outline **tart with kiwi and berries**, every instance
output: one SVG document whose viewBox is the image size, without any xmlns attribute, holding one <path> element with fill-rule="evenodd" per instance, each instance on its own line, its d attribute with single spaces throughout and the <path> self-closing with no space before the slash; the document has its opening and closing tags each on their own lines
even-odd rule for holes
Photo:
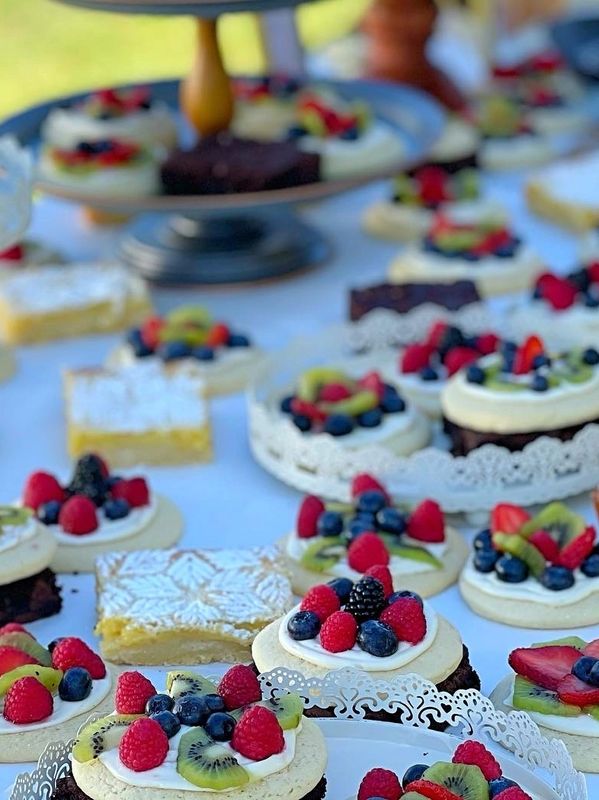
<svg viewBox="0 0 599 800">
<path fill-rule="evenodd" d="M 80 638 L 69 636 L 59 637 L 45 647 L 25 628 L 17 623 L 9 623 L 0 628 L 0 762 L 16 763 L 36 760 L 51 742 L 69 740 L 92 713 L 106 714 L 112 709 L 111 691 L 113 687 L 114 668 L 107 664 Z"/>
<path fill-rule="evenodd" d="M 167 548 L 176 544 L 182 534 L 183 520 L 178 508 L 166 497 L 153 493 L 145 477 L 138 475 L 124 476 L 111 472 L 106 460 L 93 453 L 86 453 L 77 460 L 70 480 L 62 482 L 53 474 L 43 471 L 35 471 L 26 479 L 20 503 L 56 542 L 57 547 L 51 561 L 52 568 L 60 572 L 93 572 L 97 555 L 114 550 L 125 551 L 147 548 Z"/>
<path fill-rule="evenodd" d="M 401 675 L 415 673 L 437 685 L 440 690 L 453 693 L 459 689 L 480 688 L 479 677 L 470 664 L 468 652 L 458 631 L 417 594 L 403 589 L 401 581 L 394 581 L 389 567 L 378 564 L 369 568 L 355 581 L 345 577 L 339 577 L 311 588 L 291 611 L 262 630 L 252 644 L 252 655 L 258 671 L 265 672 L 281 667 L 297 671 L 304 676 L 321 678 L 331 671 L 348 667 L 367 672 L 376 680 L 390 681 Z M 367 711 L 365 718 L 401 722 L 401 712 Z M 332 709 L 313 708 L 305 712 L 312 716 L 332 716 Z"/>
<path fill-rule="evenodd" d="M 424 282 L 445 284 L 465 279 L 473 281 L 482 297 L 487 297 L 520 291 L 528 288 L 542 268 L 542 263 L 531 247 L 522 241 L 505 223 L 504 219 L 486 218 L 482 220 L 461 222 L 452 219 L 445 214 L 439 213 L 434 218 L 425 236 L 419 242 L 409 246 L 393 260 L 389 269 L 389 279 L 396 283 Z"/>
<path fill-rule="evenodd" d="M 599 541 L 595 527 L 561 502 L 552 502 L 533 516 L 519 506 L 503 503 L 496 506 L 491 513 L 490 527 L 478 533 L 474 540 L 473 551 L 460 577 L 461 594 L 473 611 L 484 617 L 513 626 L 543 629 L 572 628 L 599 623 Z"/>
<path fill-rule="evenodd" d="M 447 524 L 442 510 L 435 501 L 428 498 L 415 507 L 395 503 L 383 485 L 369 474 L 360 474 L 353 479 L 351 487 L 352 500 L 349 504 L 333 503 L 312 495 L 305 496 L 300 505 L 294 528 L 281 542 L 295 593 L 302 595 L 314 586 L 335 578 L 358 580 L 373 566 L 386 565 L 396 583 L 425 597 L 437 594 L 456 581 L 467 556 L 468 548 L 462 536 Z"/>
<path fill-rule="evenodd" d="M 530 336 L 519 346 L 508 340 L 502 342 L 498 351 L 471 364 L 448 381 L 441 394 L 441 404 L 445 430 L 449 437 L 453 454 L 464 455 L 485 444 L 494 444 L 517 452 L 543 435 L 567 442 L 587 425 L 599 421 L 599 352 L 593 348 L 550 352 L 538 336 Z"/>
<path fill-rule="evenodd" d="M 376 767 L 368 771 L 360 783 L 356 800 L 464 800 L 534 800 L 516 781 L 504 775 L 502 766 L 492 753 L 479 741 L 472 739 L 463 742 L 457 746 L 450 761 L 439 761 L 432 764 L 424 763 L 411 764 L 401 775 L 393 769 Z"/>
<path fill-rule="evenodd" d="M 525 711 L 539 727 L 542 734 L 551 739 L 557 738 L 564 742 L 572 758 L 575 767 L 585 772 L 599 773 L 599 639 L 588 641 L 576 636 L 572 636 L 516 649 L 509 654 L 508 661 L 512 671 L 493 691 L 491 698 L 497 708 L 507 713 L 513 710 Z"/>
<path fill-rule="evenodd" d="M 12 270 L 16 270 L 31 266 L 40 266 L 50 264 L 60 264 L 64 263 L 64 256 L 56 250 L 41 242 L 31 239 L 25 239 L 4 250 L 0 250 L 0 275 L 3 269 Z"/>
<path fill-rule="evenodd" d="M 170 370 L 191 370 L 204 380 L 208 395 L 218 395 L 240 391 L 247 386 L 263 359 L 263 353 L 251 340 L 249 336 L 234 329 L 228 324 L 214 319 L 208 310 L 201 306 L 180 306 L 163 316 L 150 316 L 138 327 L 133 328 L 128 332 L 125 342 L 109 355 L 108 365 L 112 367 L 128 366 L 141 360 L 158 359 Z"/>
<path fill-rule="evenodd" d="M 290 800 L 321 800 L 326 792 L 327 751 L 324 737 L 317 725 L 303 716 L 303 700 L 296 694 L 286 694 L 274 700 L 264 698 L 255 672 L 251 667 L 239 664 L 229 668 L 218 684 L 195 672 L 171 671 L 166 676 L 166 687 L 160 691 L 139 671 L 124 672 L 119 678 L 114 699 L 115 713 L 86 724 L 79 732 L 72 751 L 72 774 L 59 781 L 51 800 L 105 800 L 107 796 L 133 800 L 143 797 L 166 800 L 183 797 L 209 798 L 217 792 L 231 798 L 250 800 L 286 798 Z"/>
<path fill-rule="evenodd" d="M 383 445 L 399 455 L 407 455 L 429 444 L 431 433 L 429 423 L 415 407 L 405 401 L 393 384 L 385 382 L 379 373 L 375 371 L 359 374 L 355 368 L 346 370 L 333 366 L 323 366 L 309 369 L 300 375 L 292 392 L 274 399 L 272 413 L 277 416 L 282 414 L 288 419 L 290 428 L 300 432 L 308 440 L 318 441 L 325 437 L 332 437 L 342 447 L 353 450 L 374 445 Z"/>
</svg>

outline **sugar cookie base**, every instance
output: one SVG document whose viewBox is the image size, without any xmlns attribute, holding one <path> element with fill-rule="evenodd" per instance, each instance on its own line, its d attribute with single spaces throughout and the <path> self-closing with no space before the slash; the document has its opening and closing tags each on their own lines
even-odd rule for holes
<svg viewBox="0 0 599 800">
<path fill-rule="evenodd" d="M 542 217 L 546 218 L 558 225 L 580 232 L 591 230 L 599 225 L 599 205 L 594 207 L 562 201 L 546 191 L 542 183 L 537 182 L 533 179 L 526 185 L 526 196 L 529 208 L 535 213 Z"/>
<path fill-rule="evenodd" d="M 36 530 L 34 535 L 21 541 L 0 555 L 0 587 L 36 575 L 47 568 L 54 558 L 57 546 L 54 537 L 46 527 L 36 522 Z"/>
</svg>

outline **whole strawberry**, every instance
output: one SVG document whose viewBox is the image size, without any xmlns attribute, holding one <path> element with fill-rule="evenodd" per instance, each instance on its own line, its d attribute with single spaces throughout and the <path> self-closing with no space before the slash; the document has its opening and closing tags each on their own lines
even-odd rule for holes
<svg viewBox="0 0 599 800">
<path fill-rule="evenodd" d="M 28 676 L 15 681 L 6 693 L 3 712 L 4 719 L 15 724 L 25 724 L 37 722 L 45 719 L 53 713 L 53 698 L 48 689 L 34 677 Z"/>
<path fill-rule="evenodd" d="M 129 671 L 121 674 L 118 679 L 115 695 L 115 708 L 117 713 L 122 714 L 140 714 L 144 713 L 148 699 L 157 693 L 155 687 L 144 675 L 137 671 Z"/>
<path fill-rule="evenodd" d="M 71 667 L 81 667 L 87 670 L 93 680 L 103 679 L 106 675 L 106 669 L 103 661 L 87 644 L 77 637 L 66 637 L 59 640 L 52 651 L 52 665 L 55 669 L 59 669 L 64 672 Z"/>
<path fill-rule="evenodd" d="M 129 769 L 136 772 L 142 772 L 158 767 L 165 761 L 169 747 L 169 740 L 159 723 L 152 719 L 143 717 L 134 721 L 126 730 L 119 743 L 119 757 L 122 763 Z"/>
<path fill-rule="evenodd" d="M 371 798 L 381 798 L 381 800 L 399 800 L 403 793 L 399 780 L 396 774 L 389 770 L 381 768 L 374 768 L 367 773 L 362 780 L 358 792 L 358 800 L 368 800 Z"/>
<path fill-rule="evenodd" d="M 283 751 L 285 744 L 283 731 L 274 713 L 265 707 L 255 705 L 245 710 L 234 730 L 231 742 L 231 747 L 242 755 L 255 761 L 263 760 Z"/>
<path fill-rule="evenodd" d="M 217 689 L 218 693 L 223 700 L 227 710 L 233 710 L 257 701 L 261 700 L 262 694 L 259 681 L 253 669 L 247 665 L 238 664 L 230 668 L 221 679 Z"/>
</svg>

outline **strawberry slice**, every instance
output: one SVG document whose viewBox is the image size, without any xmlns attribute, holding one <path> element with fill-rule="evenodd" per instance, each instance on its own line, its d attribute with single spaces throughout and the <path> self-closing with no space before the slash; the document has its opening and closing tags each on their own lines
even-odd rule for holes
<svg viewBox="0 0 599 800">
<path fill-rule="evenodd" d="M 595 639 L 588 644 L 586 646 L 582 651 L 584 655 L 591 656 L 599 659 L 599 639 Z"/>
<path fill-rule="evenodd" d="M 156 349 L 160 343 L 160 333 L 165 324 L 165 320 L 158 316 L 150 316 L 144 323 L 141 328 L 141 339 L 146 346 L 152 350 Z"/>
<path fill-rule="evenodd" d="M 39 663 L 36 659 L 21 649 L 8 645 L 0 646 L 0 675 L 3 675 L 21 666 Z"/>
<path fill-rule="evenodd" d="M 481 355 L 490 355 L 496 351 L 500 342 L 500 338 L 495 334 L 490 332 L 481 334 L 476 339 L 476 348 Z"/>
<path fill-rule="evenodd" d="M 445 523 L 443 511 L 439 505 L 434 501 L 430 499 L 426 499 L 415 508 L 409 518 L 407 525 L 407 529 L 408 535 L 412 538 L 420 541 L 433 543 L 445 541 Z"/>
<path fill-rule="evenodd" d="M 15 261 L 21 261 L 24 257 L 24 249 L 22 245 L 17 244 L 0 252 L 0 260 Z"/>
<path fill-rule="evenodd" d="M 530 518 L 530 515 L 521 507 L 513 504 L 502 503 L 495 506 L 491 514 L 491 531 L 509 534 L 517 533 Z"/>
<path fill-rule="evenodd" d="M 536 648 L 518 648 L 511 652 L 508 659 L 509 664 L 516 673 L 545 688 L 556 691 L 561 681 L 570 674 L 574 664 L 580 657 L 580 651 L 570 646 L 552 645 Z M 577 701 L 573 701 L 574 705 L 578 705 Z"/>
<path fill-rule="evenodd" d="M 427 344 L 414 343 L 406 347 L 401 356 L 399 365 L 401 372 L 406 374 L 418 372 L 425 367 L 428 366 L 432 352 L 431 347 Z"/>
<path fill-rule="evenodd" d="M 596 537 L 596 529 L 592 526 L 588 526 L 578 537 L 565 546 L 560 552 L 556 563 L 572 570 L 578 568 L 591 552 L 594 548 Z"/>
<path fill-rule="evenodd" d="M 461 369 L 477 360 L 480 357 L 478 351 L 468 347 L 459 346 L 451 349 L 447 352 L 444 360 L 444 364 L 450 376 L 456 373 Z"/>
<path fill-rule="evenodd" d="M 512 238 L 508 230 L 502 227 L 500 230 L 494 231 L 486 235 L 482 241 L 471 250 L 476 254 L 481 256 L 494 254 L 498 250 L 511 242 Z"/>
<path fill-rule="evenodd" d="M 359 386 L 364 389 L 374 392 L 381 401 L 385 391 L 385 384 L 380 375 L 377 371 L 371 371 L 362 377 L 358 382 Z"/>
<path fill-rule="evenodd" d="M 358 497 L 363 493 L 369 491 L 379 491 L 384 495 L 387 503 L 391 503 L 391 497 L 383 485 L 375 478 L 371 475 L 366 473 L 361 473 L 354 477 L 351 484 L 351 495 L 354 499 Z"/>
<path fill-rule="evenodd" d="M 206 340 L 206 345 L 210 347 L 217 347 L 226 345 L 230 338 L 231 333 L 229 327 L 223 323 L 215 323 L 208 332 Z"/>
<path fill-rule="evenodd" d="M 554 310 L 564 310 L 572 306 L 575 302 L 578 292 L 577 288 L 566 279 L 550 274 L 544 274 L 537 282 L 542 297 L 551 305 Z"/>
<path fill-rule="evenodd" d="M 594 687 L 582 681 L 573 674 L 567 674 L 559 683 L 557 687 L 557 691 L 560 701 L 572 705 L 583 707 L 599 704 L 599 687 Z"/>
<path fill-rule="evenodd" d="M 447 323 L 442 321 L 438 321 L 432 325 L 428 333 L 425 344 L 432 350 L 437 350 L 441 343 L 443 337 L 449 327 Z"/>
<path fill-rule="evenodd" d="M 445 787 L 431 781 L 420 779 L 410 783 L 403 788 L 406 793 L 413 792 L 431 800 L 460 800 L 460 796 L 455 794 Z"/>
<path fill-rule="evenodd" d="M 558 557 L 560 552 L 558 543 L 554 540 L 548 532 L 544 530 L 538 530 L 529 537 L 529 542 L 534 545 L 545 558 L 548 561 L 555 564 Z"/>
<path fill-rule="evenodd" d="M 554 51 L 548 51 L 537 54 L 531 57 L 529 63 L 529 68 L 533 70 L 547 73 L 548 72 L 554 72 L 564 67 L 564 61 L 561 55 Z"/>
<path fill-rule="evenodd" d="M 296 524 L 296 531 L 299 538 L 310 538 L 317 535 L 317 523 L 320 516 L 325 510 L 325 505 L 319 497 L 312 495 L 308 495 L 303 500 L 299 509 Z"/>
<path fill-rule="evenodd" d="M 517 349 L 514 361 L 513 372 L 517 375 L 523 375 L 529 373 L 532 368 L 534 359 L 538 356 L 544 354 L 544 346 L 542 340 L 537 336 L 533 335 L 528 337 L 522 345 Z"/>
<path fill-rule="evenodd" d="M 523 69 L 522 65 L 501 65 L 497 64 L 492 67 L 492 76 L 497 79 L 514 79 L 519 77 L 523 74 Z"/>
<path fill-rule="evenodd" d="M 351 391 L 344 384 L 338 383 L 330 383 L 325 385 L 320 389 L 318 399 L 323 402 L 337 402 L 351 397 Z"/>
<path fill-rule="evenodd" d="M 305 416 L 316 422 L 323 422 L 327 416 L 318 406 L 302 399 L 298 397 L 294 397 L 291 402 L 291 409 L 293 414 Z"/>
</svg>

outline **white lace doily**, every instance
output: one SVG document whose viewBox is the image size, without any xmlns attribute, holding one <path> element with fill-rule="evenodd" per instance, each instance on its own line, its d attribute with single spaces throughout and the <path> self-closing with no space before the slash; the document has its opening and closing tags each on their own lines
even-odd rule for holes
<svg viewBox="0 0 599 800">
<path fill-rule="evenodd" d="M 0 141 L 0 251 L 9 247 L 21 239 L 29 223 L 31 206 L 32 174 L 32 162 L 30 154 L 18 145 L 12 137 L 2 137 Z"/>
</svg>

